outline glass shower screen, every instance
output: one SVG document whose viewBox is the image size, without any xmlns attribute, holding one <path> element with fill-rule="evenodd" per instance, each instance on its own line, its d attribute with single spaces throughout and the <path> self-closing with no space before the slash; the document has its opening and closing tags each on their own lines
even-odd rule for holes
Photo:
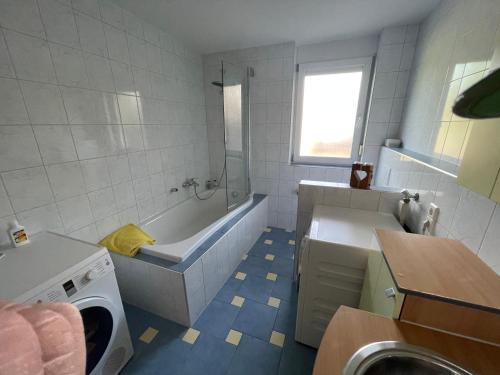
<svg viewBox="0 0 500 375">
<path fill-rule="evenodd" d="M 226 182 L 227 202 L 229 210 L 236 207 L 247 199 L 250 193 L 249 172 L 249 112 L 248 79 L 247 68 L 224 62 L 222 63 L 223 81 L 223 100 L 225 144 Z"/>
</svg>

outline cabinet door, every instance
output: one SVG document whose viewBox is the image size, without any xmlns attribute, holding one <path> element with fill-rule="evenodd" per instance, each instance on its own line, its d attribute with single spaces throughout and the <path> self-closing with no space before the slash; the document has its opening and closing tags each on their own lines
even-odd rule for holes
<svg viewBox="0 0 500 375">
<path fill-rule="evenodd" d="M 376 287 L 381 265 L 383 259 L 379 251 L 370 251 L 367 264 L 362 290 L 360 301 L 359 308 L 366 311 L 374 311 L 374 302 Z"/>
<path fill-rule="evenodd" d="M 465 150 L 463 158 L 461 162 L 458 178 L 458 183 L 463 186 L 471 190 L 496 201 L 500 203 L 500 181 L 498 181 L 498 177 L 500 169 L 500 119 L 493 119 L 491 120 L 477 120 L 470 124 L 472 128 L 465 145 Z"/>
<path fill-rule="evenodd" d="M 381 252 L 372 252 L 369 257 L 367 270 L 365 276 L 360 304 L 359 307 L 364 310 L 390 317 L 399 318 L 400 312 L 404 298 L 404 294 L 399 293 L 396 288 L 388 267 L 383 257 Z"/>
</svg>

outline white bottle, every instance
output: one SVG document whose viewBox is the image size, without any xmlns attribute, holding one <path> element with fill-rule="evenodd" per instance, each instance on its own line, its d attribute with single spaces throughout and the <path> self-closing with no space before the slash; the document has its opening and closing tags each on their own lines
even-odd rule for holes
<svg viewBox="0 0 500 375">
<path fill-rule="evenodd" d="M 17 221 L 18 220 L 14 220 L 10 222 L 9 232 L 12 242 L 15 247 L 18 247 L 30 243 L 30 241 L 26 232 L 25 227 L 20 225 Z"/>
</svg>

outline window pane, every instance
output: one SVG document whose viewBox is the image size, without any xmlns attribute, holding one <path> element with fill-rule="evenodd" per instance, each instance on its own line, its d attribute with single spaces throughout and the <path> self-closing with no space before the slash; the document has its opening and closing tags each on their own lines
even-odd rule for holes
<svg viewBox="0 0 500 375">
<path fill-rule="evenodd" d="M 351 72 L 305 76 L 304 83 L 300 152 L 300 156 L 351 158 L 352 147 L 362 78 L 362 71 Z"/>
</svg>

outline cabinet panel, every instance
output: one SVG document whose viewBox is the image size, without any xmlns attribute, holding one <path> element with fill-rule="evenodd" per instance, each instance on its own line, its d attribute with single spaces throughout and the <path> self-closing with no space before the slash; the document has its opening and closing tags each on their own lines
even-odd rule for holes
<svg viewBox="0 0 500 375">
<path fill-rule="evenodd" d="M 400 310 L 405 296 L 397 291 L 396 287 L 391 275 L 388 267 L 383 257 L 381 252 L 372 252 L 369 257 L 359 308 L 368 311 L 390 317 L 399 318 Z M 385 292 L 392 289 L 393 295 L 389 297 Z"/>
<path fill-rule="evenodd" d="M 491 120 L 475 120 L 470 126 L 472 127 L 467 141 L 466 142 L 464 155 L 460 167 L 458 178 L 458 183 L 463 186 L 484 196 L 488 197 L 500 203 L 500 187 L 494 188 L 500 168 L 500 119 L 493 119 Z"/>
</svg>

